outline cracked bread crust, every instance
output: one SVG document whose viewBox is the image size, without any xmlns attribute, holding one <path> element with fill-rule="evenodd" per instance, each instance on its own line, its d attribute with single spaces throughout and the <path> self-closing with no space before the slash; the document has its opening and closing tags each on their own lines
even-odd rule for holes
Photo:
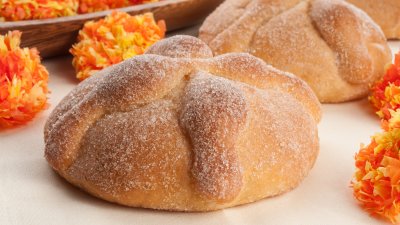
<svg viewBox="0 0 400 225">
<path fill-rule="evenodd" d="M 128 206 L 179 211 L 210 211 L 252 202 L 284 193 L 296 187 L 305 178 L 315 162 L 319 149 L 317 125 L 321 117 L 320 103 L 307 84 L 292 75 L 275 69 L 249 54 L 228 54 L 214 57 L 205 43 L 196 38 L 187 36 L 176 36 L 161 41 L 152 46 L 145 55 L 132 58 L 102 71 L 78 85 L 53 111 L 45 126 L 45 156 L 52 168 L 71 183 L 102 199 Z"/>
<path fill-rule="evenodd" d="M 371 84 L 378 80 L 384 73 L 384 66 L 391 61 L 392 55 L 384 35 L 381 30 L 364 12 L 350 4 L 339 0 L 256 0 L 252 1 L 236 0 L 227 0 L 208 17 L 200 29 L 200 38 L 206 42 L 216 55 L 232 52 L 246 52 L 262 59 L 278 69 L 292 73 L 304 80 L 311 86 L 321 102 L 330 103 L 343 102 L 365 97 Z M 225 18 L 222 23 L 219 18 Z"/>
</svg>

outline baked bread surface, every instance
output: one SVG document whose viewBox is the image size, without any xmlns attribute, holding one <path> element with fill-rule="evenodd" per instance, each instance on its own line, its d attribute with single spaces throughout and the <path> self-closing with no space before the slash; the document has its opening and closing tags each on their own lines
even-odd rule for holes
<svg viewBox="0 0 400 225">
<path fill-rule="evenodd" d="M 280 70 L 291 72 L 307 82 L 315 92 L 321 102 L 330 103 L 343 102 L 360 98 L 366 96 L 370 85 L 384 75 L 384 66 L 391 61 L 391 51 L 381 30 L 364 12 L 349 3 L 338 0 L 312 0 L 308 1 L 298 0 L 227 0 L 216 9 L 205 21 L 201 28 L 199 37 L 208 44 L 216 55 L 232 52 L 245 52 L 255 55 Z"/>
<path fill-rule="evenodd" d="M 388 39 L 400 39 L 400 0 L 346 0 L 353 4 L 366 12 L 382 29 L 384 33 Z"/>
<path fill-rule="evenodd" d="M 45 156 L 52 168 L 69 182 L 102 199 L 128 206 L 179 211 L 210 211 L 247 203 L 286 192 L 296 187 L 307 175 L 315 162 L 319 149 L 317 124 L 321 116 L 320 103 L 307 84 L 290 74 L 275 69 L 249 54 L 228 54 L 214 57 L 206 44 L 197 38 L 186 36 L 176 36 L 161 41 L 152 46 L 145 55 L 132 58 L 102 71 L 78 85 L 53 111 L 45 126 Z"/>
</svg>

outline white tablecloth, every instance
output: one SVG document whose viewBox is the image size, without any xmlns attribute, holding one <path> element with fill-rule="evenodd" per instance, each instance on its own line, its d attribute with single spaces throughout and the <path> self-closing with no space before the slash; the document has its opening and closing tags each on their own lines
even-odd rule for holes
<svg viewBox="0 0 400 225">
<path fill-rule="evenodd" d="M 40 114 L 28 125 L 0 132 L 0 224 L 4 225 L 13 224 L 54 224 L 58 225 L 83 224 L 191 224 L 281 224 L 333 225 L 342 224 L 367 224 L 371 225 L 384 223 L 382 221 L 371 217 L 360 208 L 352 196 L 352 190 L 349 186 L 354 170 L 354 155 L 358 151 L 361 142 L 369 143 L 369 137 L 380 130 L 378 118 L 374 114 L 368 102 L 364 100 L 341 104 L 323 105 L 323 119 L 319 126 L 320 144 L 320 154 L 315 166 L 309 175 L 299 187 L 288 193 L 278 197 L 262 200 L 252 204 L 210 213 L 177 213 L 130 208 L 109 203 L 91 196 L 74 187 L 55 174 L 48 165 L 44 157 L 43 126 L 50 112 L 67 93 L 78 84 L 72 67 L 70 57 L 64 57 L 44 61 L 50 73 L 50 108 Z M 400 42 L 391 42 L 394 51 L 399 51 Z"/>
</svg>

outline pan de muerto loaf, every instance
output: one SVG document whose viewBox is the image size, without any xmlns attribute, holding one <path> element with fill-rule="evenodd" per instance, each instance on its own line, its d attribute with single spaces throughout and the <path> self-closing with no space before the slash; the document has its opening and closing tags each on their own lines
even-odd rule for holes
<svg viewBox="0 0 400 225">
<path fill-rule="evenodd" d="M 249 54 L 228 54 L 214 57 L 207 45 L 197 38 L 186 36 L 177 36 L 159 42 L 149 49 L 145 55 L 135 57 L 104 70 L 83 82 L 64 98 L 52 113 L 45 127 L 45 156 L 54 170 L 71 183 L 100 198 L 128 206 L 181 211 L 204 211 L 215 210 L 251 202 L 286 192 L 294 188 L 304 179 L 315 162 L 319 149 L 317 126 L 321 113 L 318 100 L 306 83 L 288 73 L 277 70 Z"/>
<path fill-rule="evenodd" d="M 200 38 L 206 42 L 216 55 L 231 52 L 248 52 L 262 59 L 276 68 L 293 73 L 308 83 L 314 91 L 321 102 L 341 102 L 356 99 L 367 95 L 370 84 L 379 79 L 384 73 L 384 66 L 391 61 L 391 53 L 385 37 L 380 28 L 363 11 L 344 1 L 336 0 L 227 0 L 208 17 L 200 29 Z"/>
</svg>

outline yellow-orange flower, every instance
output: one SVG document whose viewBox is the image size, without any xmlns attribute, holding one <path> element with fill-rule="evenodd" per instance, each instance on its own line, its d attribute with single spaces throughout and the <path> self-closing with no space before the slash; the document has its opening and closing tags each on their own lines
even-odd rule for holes
<svg viewBox="0 0 400 225">
<path fill-rule="evenodd" d="M 366 146 L 362 146 L 355 158 L 356 171 L 352 183 L 355 198 L 359 200 L 364 208 L 373 215 L 377 215 L 387 219 L 396 224 L 400 211 L 400 124 L 400 110 L 397 111 L 389 110 L 390 115 L 390 119 L 383 122 L 382 126 L 384 131 L 373 136 L 370 144 Z"/>
<path fill-rule="evenodd" d="M 369 100 L 376 110 L 379 117 L 386 120 L 390 119 L 391 115 L 389 111 L 392 110 L 396 110 L 400 108 L 400 54 L 396 54 L 395 63 L 387 66 L 386 73 L 382 79 L 374 85 L 371 89 L 371 94 Z"/>
<path fill-rule="evenodd" d="M 7 21 L 29 20 L 34 19 L 44 19 L 75 15 L 78 9 L 79 0 L 22 0 L 0 0 L 0 20 Z"/>
<path fill-rule="evenodd" d="M 112 14 L 96 22 L 92 21 L 86 23 L 83 29 L 79 32 L 78 43 L 73 46 L 70 51 L 73 55 L 73 65 L 77 72 L 77 78 L 83 80 L 90 76 L 96 72 L 109 66 L 115 64 L 139 54 L 143 54 L 146 49 L 156 42 L 164 37 L 166 29 L 164 21 L 160 21 L 156 23 L 152 14 L 148 13 L 142 15 L 132 16 L 126 13 L 120 12 L 113 12 Z"/>
<path fill-rule="evenodd" d="M 87 13 L 105 10 L 114 9 L 128 6 L 132 5 L 145 4 L 143 3 L 156 2 L 160 0 L 78 0 L 80 1 L 79 6 L 79 13 Z"/>
<path fill-rule="evenodd" d="M 154 2 L 158 2 L 160 0 L 0 0 L 0 21 L 17 21 L 21 20 L 44 19 L 75 15 L 78 13 L 81 14 L 94 12 L 118 8 Z"/>
<path fill-rule="evenodd" d="M 36 113 L 46 107 L 48 88 L 47 90 L 48 76 L 48 72 L 41 63 L 38 51 L 36 49 L 20 48 L 21 33 L 18 31 L 13 31 L 4 36 L 0 36 L 0 128 L 4 128 L 26 123 L 33 118 Z"/>
</svg>

